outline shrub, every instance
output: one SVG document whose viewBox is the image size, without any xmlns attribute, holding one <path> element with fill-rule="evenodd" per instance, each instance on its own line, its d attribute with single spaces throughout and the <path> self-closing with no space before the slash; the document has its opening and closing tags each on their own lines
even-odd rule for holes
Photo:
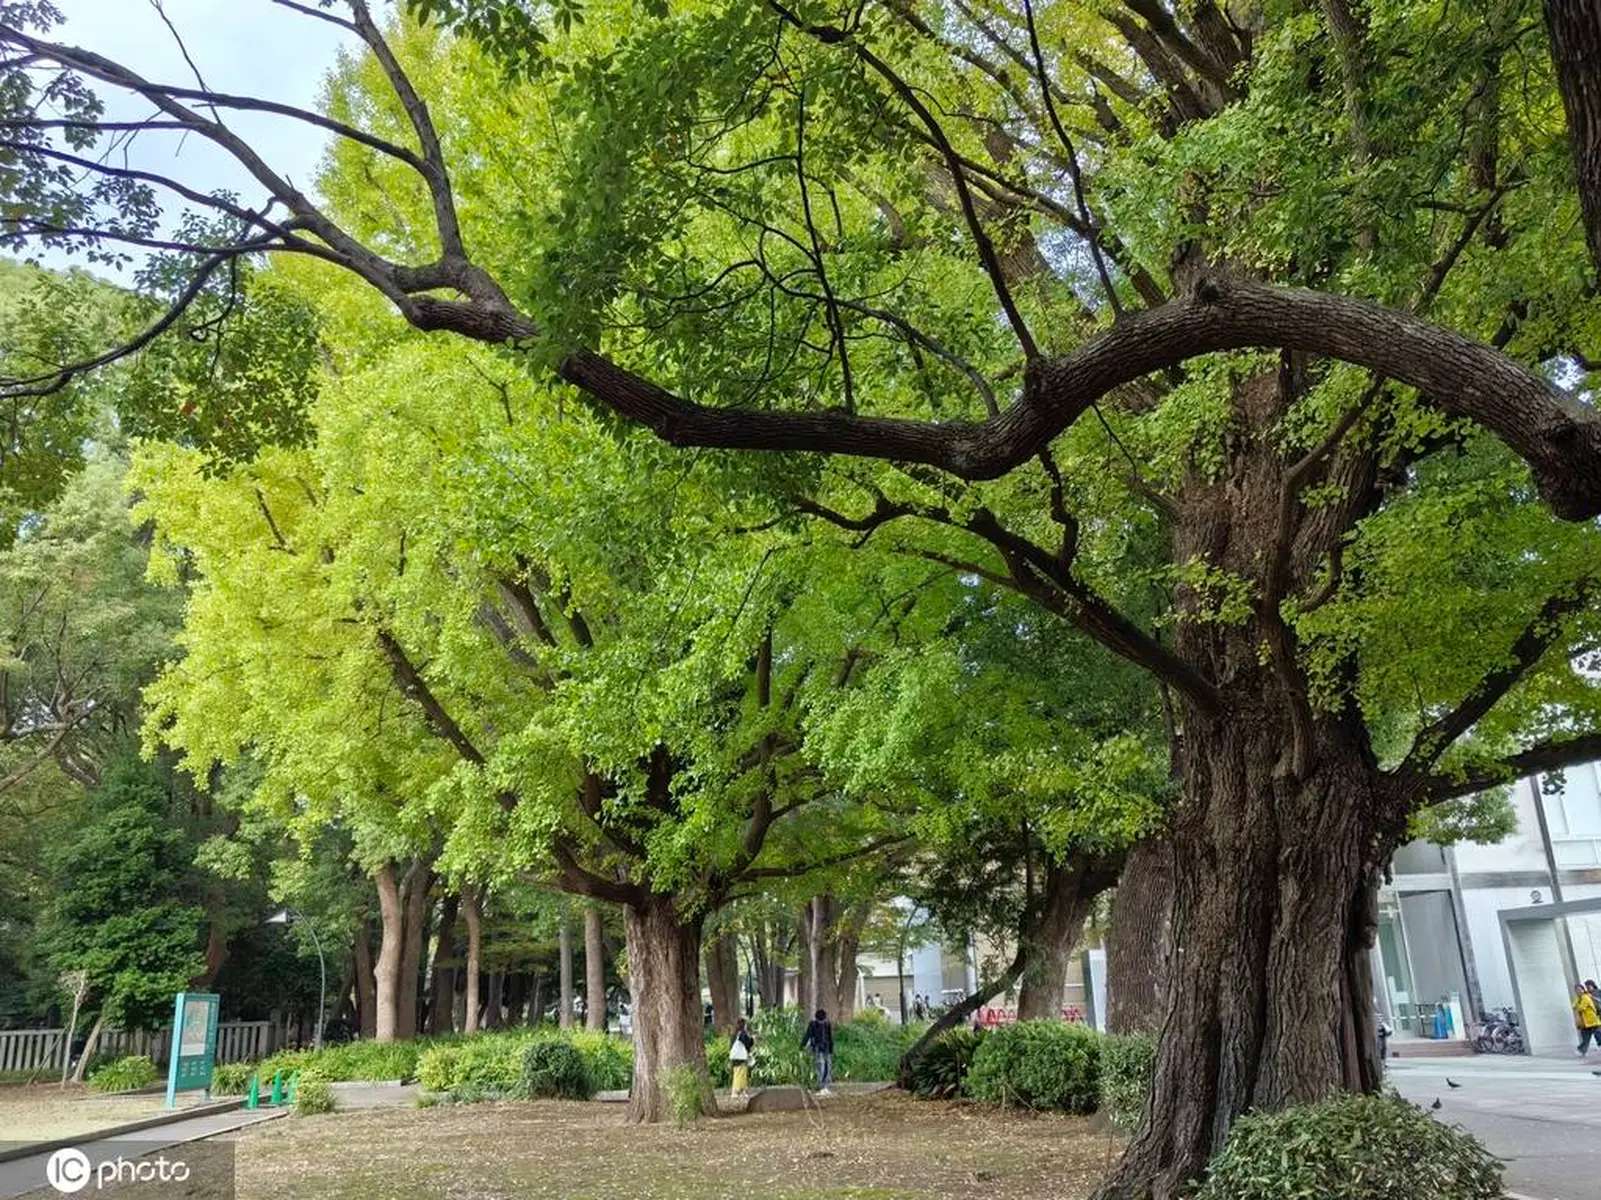
<svg viewBox="0 0 1601 1200">
<path fill-rule="evenodd" d="M 907 1042 L 905 1028 L 890 1025 L 877 1010 L 869 1009 L 873 1016 L 865 1020 L 859 1018 L 849 1023 L 835 1026 L 835 1048 L 834 1075 L 836 1079 L 849 1082 L 876 1082 L 891 1081 L 896 1078 L 899 1061 Z"/>
<path fill-rule="evenodd" d="M 755 1043 L 755 1054 L 752 1064 L 752 1080 L 756 1086 L 805 1085 L 812 1081 L 812 1056 L 800 1046 L 804 1023 L 799 1009 L 767 1009 L 756 1013 L 750 1024 Z M 720 1041 L 719 1063 L 725 1078 L 729 1069 L 727 1038 Z"/>
<path fill-rule="evenodd" d="M 519 1096 L 529 1099 L 546 1098 L 589 1100 L 596 1090 L 584 1056 L 567 1041 L 541 1039 L 527 1046 L 522 1052 Z"/>
<path fill-rule="evenodd" d="M 247 1092 L 250 1078 L 256 1074 L 256 1068 L 250 1064 L 245 1063 L 219 1064 L 214 1070 L 209 1090 L 215 1095 L 224 1096 L 242 1095 Z"/>
<path fill-rule="evenodd" d="M 335 1110 L 334 1094 L 329 1081 L 314 1074 L 310 1075 L 302 1074 L 296 1080 L 293 1112 L 298 1116 L 303 1116 L 329 1113 Z"/>
<path fill-rule="evenodd" d="M 576 1031 L 570 1037 L 571 1044 L 584 1056 L 593 1083 L 597 1091 L 626 1091 L 631 1084 L 633 1069 L 633 1046 L 630 1040 L 611 1036 L 600 1032 Z"/>
<path fill-rule="evenodd" d="M 663 1075 L 662 1083 L 676 1127 L 683 1128 L 695 1123 L 702 1114 L 703 1097 L 706 1079 L 696 1066 L 686 1063 L 667 1068 Z"/>
<path fill-rule="evenodd" d="M 441 1045 L 429 1048 L 419 1056 L 417 1068 L 417 1081 L 425 1093 L 441 1093 L 449 1090 L 453 1077 L 457 1046 Z"/>
<path fill-rule="evenodd" d="M 911 1065 L 908 1082 L 909 1090 L 923 1099 L 945 1099 L 960 1095 L 974 1058 L 985 1036 L 983 1032 L 958 1026 L 942 1034 L 926 1048 Z"/>
<path fill-rule="evenodd" d="M 1213 1160 L 1196 1200 L 1373 1200 L 1501 1200 L 1501 1164 L 1471 1135 L 1432 1120 L 1426 1112 L 1394 1096 L 1343 1095 L 1314 1105 L 1292 1108 L 1275 1114 L 1246 1116 L 1234 1125 L 1221 1152 Z"/>
<path fill-rule="evenodd" d="M 424 1048 L 420 1039 L 386 1043 L 368 1041 L 346 1043 L 311 1054 L 306 1064 L 323 1078 L 333 1081 L 378 1081 L 397 1080 L 408 1082 L 416 1078 L 418 1060 Z"/>
<path fill-rule="evenodd" d="M 1093 1112 L 1099 1101 L 1100 1035 L 1086 1027 L 1051 1021 L 1028 1021 L 999 1027 L 984 1037 L 975 1054 L 966 1080 L 968 1093 L 975 1098 L 1010 1105 L 1083 1114 Z"/>
<path fill-rule="evenodd" d="M 144 1056 L 129 1056 L 115 1060 L 97 1068 L 87 1076 L 88 1086 L 95 1091 L 111 1093 L 131 1091 L 151 1085 L 161 1077 L 152 1060 Z"/>
<path fill-rule="evenodd" d="M 1147 1034 L 1110 1035 L 1103 1039 L 1101 1053 L 1101 1109 L 1115 1126 L 1125 1131 L 1132 1131 L 1139 1123 L 1155 1069 L 1157 1041 L 1154 1035 Z"/>
</svg>

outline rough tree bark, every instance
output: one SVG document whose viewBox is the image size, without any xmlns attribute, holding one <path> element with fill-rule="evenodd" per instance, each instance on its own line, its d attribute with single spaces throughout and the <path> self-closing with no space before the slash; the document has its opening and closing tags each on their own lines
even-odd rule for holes
<svg viewBox="0 0 1601 1200">
<path fill-rule="evenodd" d="M 403 936 L 395 1017 L 398 1036 L 404 1038 L 415 1037 L 419 1030 L 419 1001 L 422 982 L 422 964 L 430 888 L 433 876 L 431 860 L 419 859 L 412 862 L 401 881 L 403 904 Z"/>
<path fill-rule="evenodd" d="M 730 1035 L 740 1012 L 740 981 L 739 976 L 737 938 L 730 932 L 707 940 L 704 950 L 706 975 L 713 1011 L 713 1027 L 719 1034 Z"/>
<path fill-rule="evenodd" d="M 716 1112 L 705 1056 L 700 987 L 701 918 L 680 913 L 671 897 L 651 894 L 644 903 L 624 907 L 631 991 L 635 1065 L 627 1116 L 634 1123 L 656 1123 L 672 1116 L 672 1107 L 665 1089 L 669 1073 L 684 1067 L 699 1076 L 701 1110 L 710 1116 Z"/>
<path fill-rule="evenodd" d="M 574 1001 L 573 952 L 570 921 L 564 913 L 559 921 L 559 990 L 558 1019 L 560 1028 L 566 1030 L 573 1027 Z M 531 1020 L 538 1020 L 539 1013 L 531 1014 Z"/>
<path fill-rule="evenodd" d="M 399 1035 L 399 994 L 401 985 L 404 931 L 404 905 L 394 864 L 386 861 L 373 875 L 377 887 L 381 933 L 379 951 L 374 968 L 375 984 L 375 1016 L 374 1039 L 380 1042 L 394 1041 Z"/>
<path fill-rule="evenodd" d="M 586 1001 L 585 1010 L 585 1025 L 587 1030 L 603 1032 L 606 1028 L 607 1015 L 605 977 L 604 943 L 601 912 L 591 905 L 584 912 Z"/>
<path fill-rule="evenodd" d="M 1544 0 L 1543 9 L 1554 62 L 1568 120 L 1577 186 L 1588 244 L 1597 275 L 1601 277 L 1601 74 L 1596 65 L 1601 62 L 1601 0 Z"/>
<path fill-rule="evenodd" d="M 1162 838 L 1151 838 L 1132 847 L 1114 893 L 1106 950 L 1108 1029 L 1114 1033 L 1153 1032 L 1159 1030 L 1166 1008 L 1172 944 L 1171 920 L 1175 882 L 1172 845 Z"/>
<path fill-rule="evenodd" d="M 1087 860 L 1076 856 L 1064 862 L 1050 861 L 1046 868 L 1045 888 L 1040 917 L 1034 931 L 1031 960 L 1020 981 L 1017 1014 L 1019 1020 L 1058 1019 L 1061 1014 L 1071 956 L 1081 939 L 1085 922 L 1096 897 L 1079 887 L 1079 877 L 1087 870 Z"/>
<path fill-rule="evenodd" d="M 427 1030 L 432 1036 L 451 1032 L 453 1028 L 455 990 L 458 965 L 456 941 L 456 928 L 459 906 L 459 897 L 453 893 L 443 898 L 435 948 L 428 1012 Z"/>
</svg>

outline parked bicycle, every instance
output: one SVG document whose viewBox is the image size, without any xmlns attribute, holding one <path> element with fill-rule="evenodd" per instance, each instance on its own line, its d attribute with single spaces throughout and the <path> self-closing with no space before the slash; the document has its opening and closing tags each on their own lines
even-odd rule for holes
<svg viewBox="0 0 1601 1200">
<path fill-rule="evenodd" d="M 1525 1054 L 1525 1044 L 1516 1013 L 1509 1007 L 1505 1007 L 1481 1015 L 1481 1023 L 1474 1041 L 1475 1048 L 1481 1053 L 1506 1054 Z"/>
</svg>

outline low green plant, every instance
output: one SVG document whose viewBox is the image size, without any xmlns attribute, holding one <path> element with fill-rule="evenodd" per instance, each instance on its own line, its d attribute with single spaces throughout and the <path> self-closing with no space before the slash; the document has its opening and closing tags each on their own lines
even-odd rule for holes
<svg viewBox="0 0 1601 1200">
<path fill-rule="evenodd" d="M 145 1056 L 139 1055 L 120 1058 L 99 1067 L 90 1073 L 87 1078 L 88 1086 L 95 1091 L 109 1093 L 133 1091 L 153 1084 L 161 1077 L 152 1060 Z"/>
<path fill-rule="evenodd" d="M 623 1091 L 630 1086 L 633 1070 L 633 1046 L 632 1041 L 600 1032 L 576 1031 L 570 1035 L 571 1044 L 584 1056 L 597 1091 Z"/>
<path fill-rule="evenodd" d="M 1297 1107 L 1271 1114 L 1246 1116 L 1235 1123 L 1221 1152 L 1213 1159 L 1195 1200 L 1449 1200 L 1501 1200 L 1502 1165 L 1471 1135 L 1433 1120 L 1428 1113 L 1397 1097 L 1346 1094 L 1317 1104 Z"/>
<path fill-rule="evenodd" d="M 695 1123 L 702 1114 L 704 1093 L 707 1082 L 706 1076 L 694 1065 L 686 1063 L 667 1068 L 663 1073 L 662 1084 L 675 1125 L 680 1128 L 685 1128 Z"/>
<path fill-rule="evenodd" d="M 521 1074 L 517 1094 L 526 1099 L 590 1099 L 596 1090 L 584 1056 L 568 1040 L 540 1039 L 529 1044 L 521 1054 Z"/>
<path fill-rule="evenodd" d="M 962 1094 L 965 1081 L 985 1034 L 967 1027 L 958 1027 L 945 1032 L 927 1046 L 910 1065 L 907 1089 L 922 1099 L 950 1099 Z"/>
<path fill-rule="evenodd" d="M 318 1115 L 333 1112 L 336 1106 L 330 1081 L 316 1075 L 303 1073 L 296 1079 L 293 1109 L 296 1116 Z"/>
<path fill-rule="evenodd" d="M 851 1022 L 834 1027 L 834 1078 L 846 1082 L 885 1082 L 895 1080 L 901 1056 L 915 1038 L 908 1039 L 915 1031 L 896 1025 L 890 1025 L 878 1009 L 868 1009 Z"/>
<path fill-rule="evenodd" d="M 1101 1056 L 1101 1108 L 1109 1120 L 1119 1129 L 1130 1132 L 1136 1128 L 1141 1118 L 1155 1068 L 1158 1039 L 1152 1034 L 1107 1035 L 1102 1041 Z"/>
<path fill-rule="evenodd" d="M 38 1067 L 36 1068 L 0 1070 L 0 1085 L 26 1085 L 42 1081 L 46 1081 L 59 1077 L 59 1072 L 52 1068 Z"/>
<path fill-rule="evenodd" d="M 999 1027 L 985 1036 L 976 1052 L 966 1078 L 967 1093 L 976 1099 L 1040 1110 L 1055 1110 L 1083 1114 L 1095 1111 L 1099 1101 L 1101 1036 L 1087 1027 L 1046 1020 L 1020 1022 Z"/>
<path fill-rule="evenodd" d="M 210 1089 L 213 1094 L 221 1096 L 243 1095 L 248 1091 L 250 1077 L 256 1074 L 256 1068 L 250 1064 L 244 1063 L 219 1064 L 214 1068 Z"/>
</svg>

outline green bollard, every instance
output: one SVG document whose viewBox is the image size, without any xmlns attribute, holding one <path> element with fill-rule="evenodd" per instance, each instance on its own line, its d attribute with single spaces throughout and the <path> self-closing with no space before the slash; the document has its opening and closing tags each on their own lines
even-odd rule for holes
<svg viewBox="0 0 1601 1200">
<path fill-rule="evenodd" d="M 258 1075 L 253 1074 L 249 1079 L 246 1108 L 255 1111 L 259 1106 L 259 1093 L 260 1087 Z"/>
<path fill-rule="evenodd" d="M 274 1073 L 270 1102 L 273 1107 L 279 1107 L 284 1103 L 283 1090 L 283 1073 L 281 1069 Z"/>
<path fill-rule="evenodd" d="M 291 1106 L 294 1105 L 298 1083 L 299 1073 L 297 1070 L 289 1076 L 286 1093 L 286 1103 Z"/>
</svg>

